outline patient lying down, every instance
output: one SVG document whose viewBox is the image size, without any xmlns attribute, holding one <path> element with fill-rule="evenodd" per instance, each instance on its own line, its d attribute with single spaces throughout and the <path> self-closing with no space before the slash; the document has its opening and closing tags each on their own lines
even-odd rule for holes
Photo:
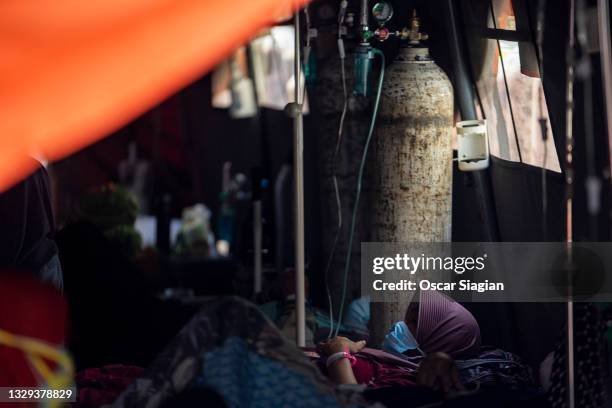
<svg viewBox="0 0 612 408">
<path fill-rule="evenodd" d="M 531 395 L 532 381 L 529 371 L 517 359 L 502 351 L 490 351 L 480 347 L 480 330 L 473 316 L 459 304 L 436 292 L 423 292 L 418 301 L 409 308 L 404 320 L 396 324 L 385 338 L 382 350 L 366 348 L 364 342 L 354 342 L 341 336 L 319 343 L 318 350 L 306 353 L 315 359 L 316 365 L 272 324 L 254 304 L 236 297 L 214 299 L 206 302 L 168 347 L 160 354 L 138 380 L 131 384 L 114 403 L 115 408 L 142 406 L 153 408 L 181 406 L 174 398 L 195 393 L 199 390 L 212 390 L 231 408 L 274 407 L 317 408 L 380 407 L 379 403 L 389 407 L 417 407 L 432 401 L 470 399 L 468 407 L 499 406 L 498 399 L 507 402 L 520 396 L 517 390 L 525 389 Z M 462 392 L 464 385 L 471 389 L 471 385 L 478 385 L 478 392 Z M 472 404 L 471 398 L 490 398 L 480 405 Z M 197 406 L 212 406 L 196 395 Z M 361 384 L 366 387 L 337 386 L 337 384 Z M 522 401 L 517 405 L 502 405 L 528 408 Z M 441 391 L 434 393 L 418 384 Z"/>
<path fill-rule="evenodd" d="M 478 356 L 481 344 L 479 327 L 473 315 L 458 303 L 451 300 L 444 295 L 433 291 L 425 291 L 420 294 L 419 302 L 413 302 L 409 307 L 404 320 L 396 323 L 386 336 L 381 350 L 367 349 L 365 341 L 354 342 L 344 337 L 335 337 L 320 343 L 317 348 L 317 354 L 311 354 L 312 358 L 318 355 L 320 368 L 337 384 L 363 384 L 373 388 L 400 385 L 420 385 L 447 393 L 464 390 L 454 359 L 468 359 Z"/>
</svg>

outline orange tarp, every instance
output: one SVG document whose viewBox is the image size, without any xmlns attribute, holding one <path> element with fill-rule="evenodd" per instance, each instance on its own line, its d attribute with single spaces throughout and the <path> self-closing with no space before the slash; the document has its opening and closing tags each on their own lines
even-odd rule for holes
<svg viewBox="0 0 612 408">
<path fill-rule="evenodd" d="M 26 176 L 32 169 L 28 155 L 41 156 L 49 160 L 57 160 L 109 134 L 207 72 L 235 49 L 278 18 L 289 14 L 309 0 L 92 0 L 3 0 L 0 6 L 0 192 Z"/>
</svg>

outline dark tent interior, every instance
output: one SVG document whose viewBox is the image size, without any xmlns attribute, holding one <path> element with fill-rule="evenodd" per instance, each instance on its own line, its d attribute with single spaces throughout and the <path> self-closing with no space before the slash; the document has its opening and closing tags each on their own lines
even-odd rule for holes
<svg viewBox="0 0 612 408">
<path fill-rule="evenodd" d="M 48 166 L 0 197 L 0 218 L 26 219 L 35 223 L 55 217 L 43 234 L 55 230 L 53 247 L 61 265 L 67 311 L 67 349 L 75 363 L 77 389 L 92 388 L 89 401 L 80 393 L 80 407 L 108 404 L 115 406 L 248 406 L 248 400 L 238 402 L 215 390 L 211 372 L 197 378 L 208 387 L 189 386 L 152 404 L 136 395 L 133 381 L 141 375 L 155 383 L 155 369 L 180 356 L 171 351 L 187 330 L 195 329 L 193 344 L 217 344 L 221 336 L 258 330 L 272 321 L 292 343 L 299 323 L 295 303 L 295 247 L 294 119 L 283 109 L 293 95 L 293 20 L 288 19 L 239 50 L 223 64 L 104 139 Z M 407 46 L 398 38 L 376 40 L 382 31 L 397 33 L 410 24 L 415 9 L 430 55 L 452 86 L 453 157 L 449 193 L 450 218 L 423 221 L 424 230 L 442 221 L 451 235 L 429 235 L 429 242 L 484 243 L 562 243 L 568 241 L 568 218 L 572 226 L 570 240 L 577 242 L 608 242 L 612 231 L 610 154 L 607 122 L 602 43 L 598 45 L 596 16 L 602 0 L 393 0 L 386 2 L 365 1 L 369 11 L 380 4 L 392 5 L 392 19 L 380 24 L 370 43 L 384 54 L 386 81 L 390 81 Z M 365 97 L 355 95 L 354 53 L 359 52 L 359 22 L 361 1 L 314 0 L 300 16 L 302 40 L 312 42 L 308 60 L 302 63 L 306 95 L 303 138 L 304 226 L 307 348 L 329 340 L 335 320 L 342 335 L 380 349 L 369 323 L 354 332 L 339 323 L 362 296 L 362 242 L 384 241 L 373 225 L 378 221 L 377 168 L 393 165 L 376 161 L 385 132 L 374 130 L 373 152 L 365 163 L 362 199 L 355 208 L 355 189 L 375 94 L 376 79 L 382 67 L 377 56 L 371 66 L 372 93 Z M 612 405 L 612 339 L 609 328 L 591 336 L 599 341 L 596 359 L 601 377 L 588 382 L 599 390 L 586 392 L 578 378 L 587 372 L 582 364 L 576 370 L 576 400 L 556 402 L 542 382 L 542 363 L 557 350 L 567 351 L 568 302 L 533 301 L 462 302 L 477 323 L 481 343 L 518 356 L 535 381 L 528 398 L 502 388 L 451 398 L 377 388 L 368 397 L 387 406 L 499 406 L 588 407 Z M 458 158 L 456 121 L 487 119 L 489 157 L 485 169 L 463 172 Z M 347 115 L 341 119 L 343 99 L 337 44 L 339 16 L 345 3 L 346 76 L 348 80 Z M 612 324 L 609 303 L 576 302 L 573 307 L 574 340 L 581 341 L 574 320 L 596 312 L 598 325 Z M 91 370 L 104 377 L 104 366 L 131 380 L 106 395 Z M 247 79 L 255 95 L 253 112 L 241 117 L 241 85 Z M 567 77 L 569 63 L 574 69 L 572 116 L 568 122 Z M 18 227 L 0 235 L 1 247 L 12 248 Z M 1 254 L 6 269 L 39 268 L 30 264 L 17 265 Z M 270 339 L 272 346 L 261 355 L 288 355 Z M 338 149 L 336 140 L 340 120 L 345 130 Z M 351 215 L 356 217 L 355 240 L 351 239 Z M 239 316 L 244 318 L 244 327 L 229 327 Z M 377 126 L 396 126 L 383 116 Z M 269 73 L 256 75 L 262 60 Z M 406 118 L 405 128 L 422 125 Z M 434 172 L 421 176 L 434 184 Z M 396 233 L 396 241 L 413 239 Z M 340 229 L 335 214 L 342 214 Z"/>
</svg>

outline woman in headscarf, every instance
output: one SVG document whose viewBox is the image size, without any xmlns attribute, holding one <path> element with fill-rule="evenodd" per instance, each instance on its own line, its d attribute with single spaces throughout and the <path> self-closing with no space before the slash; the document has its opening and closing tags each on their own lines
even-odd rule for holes
<svg viewBox="0 0 612 408">
<path fill-rule="evenodd" d="M 471 313 L 458 303 L 436 291 L 420 291 L 418 302 L 412 302 L 408 309 L 404 320 L 396 323 L 385 337 L 382 351 L 365 348 L 366 341 L 355 342 L 343 337 L 335 337 L 319 344 L 318 350 L 322 356 L 321 361 L 330 378 L 337 384 L 363 384 L 373 388 L 398 385 L 420 385 L 446 392 L 464 390 L 453 359 L 468 359 L 478 355 L 481 343 L 479 326 Z"/>
</svg>

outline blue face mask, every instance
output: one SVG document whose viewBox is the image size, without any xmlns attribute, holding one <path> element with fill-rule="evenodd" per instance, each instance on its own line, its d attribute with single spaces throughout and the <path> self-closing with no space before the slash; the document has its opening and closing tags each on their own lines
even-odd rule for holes
<svg viewBox="0 0 612 408">
<path fill-rule="evenodd" d="M 400 321 L 395 324 L 390 332 L 385 337 L 383 344 L 383 350 L 391 353 L 402 354 L 409 350 L 419 350 L 423 354 L 421 350 L 419 349 L 417 341 L 404 321 Z"/>
</svg>

